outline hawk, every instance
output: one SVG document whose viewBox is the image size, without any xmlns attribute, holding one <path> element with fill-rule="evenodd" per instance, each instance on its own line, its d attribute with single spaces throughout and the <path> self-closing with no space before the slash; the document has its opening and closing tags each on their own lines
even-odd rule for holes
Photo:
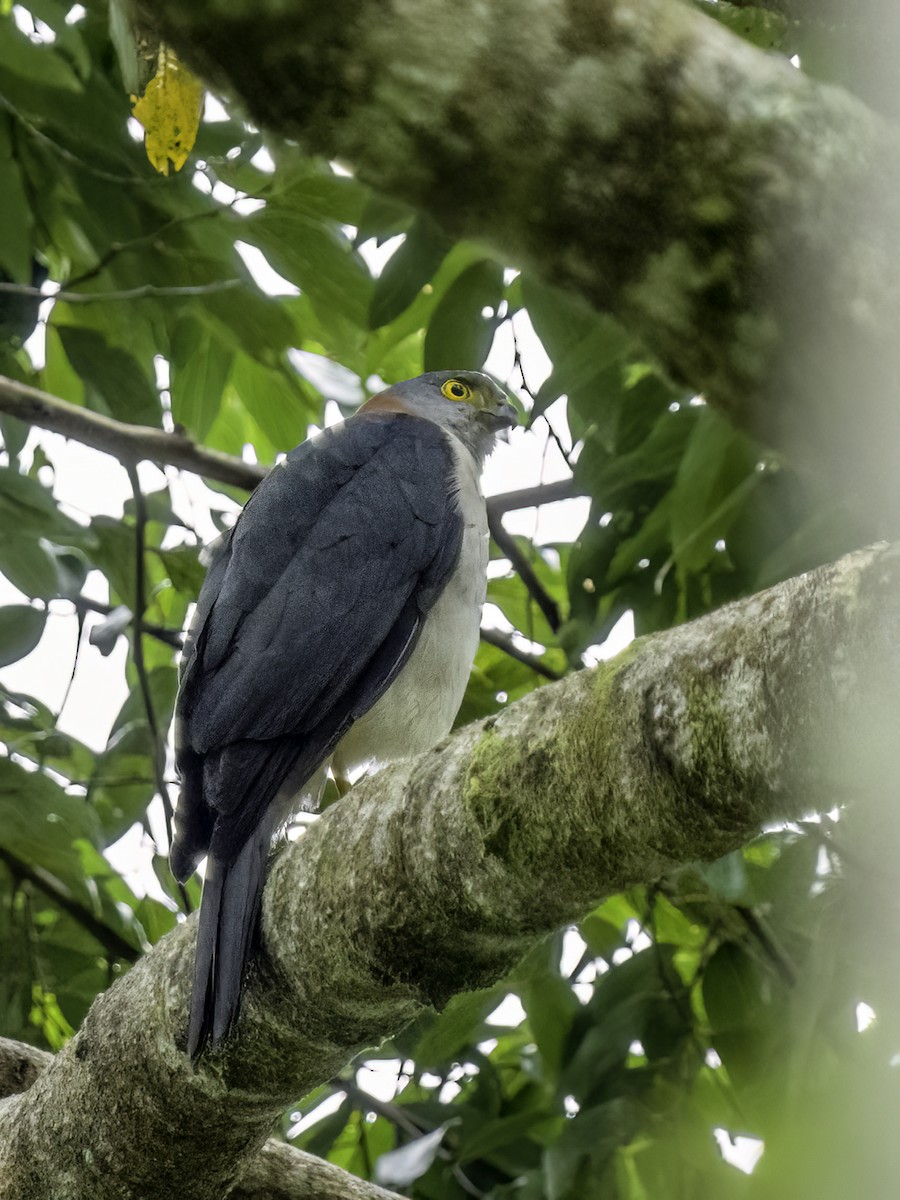
<svg viewBox="0 0 900 1200">
<path fill-rule="evenodd" d="M 480 470 L 499 432 L 518 420 L 505 394 L 484 373 L 457 371 L 427 373 L 376 394 L 352 417 L 298 446 L 264 479 L 217 548 L 199 596 L 183 654 L 175 721 L 176 760 L 181 783 L 171 867 L 182 883 L 207 855 L 186 1048 L 193 1059 L 226 1036 L 238 1013 L 243 976 L 252 952 L 271 837 L 301 803 L 316 806 L 329 768 L 339 782 L 362 763 L 389 761 L 426 750 L 449 732 L 462 700 L 478 641 L 488 556 L 486 509 L 480 486 Z"/>
</svg>

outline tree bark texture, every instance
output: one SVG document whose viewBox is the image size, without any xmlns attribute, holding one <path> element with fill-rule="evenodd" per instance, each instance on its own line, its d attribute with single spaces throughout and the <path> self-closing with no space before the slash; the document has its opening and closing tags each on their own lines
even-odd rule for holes
<svg viewBox="0 0 900 1200">
<path fill-rule="evenodd" d="M 305 0 L 137 1 L 139 10 L 210 83 L 238 95 L 261 126 L 297 138 L 310 150 L 344 160 L 370 184 L 429 212 L 452 234 L 483 240 L 509 260 L 619 316 L 672 374 L 763 440 L 816 467 L 874 506 L 900 498 L 900 407 L 894 402 L 900 357 L 900 145 L 897 131 L 842 89 L 818 84 L 781 58 L 756 50 L 680 0 L 338 0 L 325 6 Z"/>
<path fill-rule="evenodd" d="M 0 1195 L 5 1200 L 123 1200 L 213 1200 L 237 1183 L 285 1107 L 430 1006 L 442 1006 L 452 994 L 493 984 L 542 936 L 585 913 L 601 898 L 639 882 L 653 881 L 676 864 L 714 858 L 749 841 L 763 824 L 834 806 L 854 791 L 881 791 L 896 774 L 896 728 L 900 699 L 900 545 L 864 550 L 680 628 L 639 640 L 615 661 L 541 688 L 500 715 L 464 729 L 428 753 L 367 778 L 276 859 L 265 892 L 261 952 L 248 984 L 236 1034 L 224 1050 L 193 1069 L 183 1049 L 195 921 L 185 921 L 95 1003 L 78 1034 L 23 1095 L 0 1102 Z"/>
<path fill-rule="evenodd" d="M 250 1156 L 235 1187 L 229 1194 L 232 1200 L 362 1200 L 402 1200 L 397 1194 L 360 1179 L 325 1161 L 271 1138 L 257 1154 Z M 30 1045 L 0 1037 L 0 1100 L 20 1094 L 32 1086 L 39 1074 L 53 1062 L 53 1055 Z"/>
</svg>

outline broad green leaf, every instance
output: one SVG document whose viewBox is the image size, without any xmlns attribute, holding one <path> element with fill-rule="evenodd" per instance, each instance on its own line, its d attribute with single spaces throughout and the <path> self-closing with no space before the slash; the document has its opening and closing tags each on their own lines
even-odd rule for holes
<svg viewBox="0 0 900 1200">
<path fill-rule="evenodd" d="M 80 838 L 98 845 L 99 827 L 94 813 L 81 797 L 70 796 L 46 775 L 25 769 L 17 763 L 0 758 L 0 846 L 28 865 L 44 869 L 66 885 L 86 895 L 86 887 L 77 843 Z"/>
<path fill-rule="evenodd" d="M 696 6 L 749 43 L 764 50 L 776 50 L 781 47 L 791 23 L 784 12 L 775 11 L 764 4 L 757 5 L 732 3 L 722 0 L 712 3 L 707 0 L 693 0 Z"/>
<path fill-rule="evenodd" d="M 260 365 L 247 355 L 239 353 L 235 356 L 230 379 L 230 387 L 276 452 L 286 452 L 305 439 L 308 426 L 315 418 L 316 410 L 307 400 L 302 381 L 289 367 L 282 365 L 272 369 Z"/>
<path fill-rule="evenodd" d="M 450 248 L 450 242 L 438 227 L 426 216 L 418 216 L 407 233 L 404 242 L 387 263 L 375 285 L 370 306 L 369 325 L 373 330 L 391 322 L 410 305 L 425 284 L 431 280 Z"/>
<path fill-rule="evenodd" d="M 68 358 L 74 369 L 87 385 L 86 401 L 90 407 L 128 423 L 159 426 L 161 422 L 161 408 L 158 393 L 134 357 L 119 347 L 111 346 L 101 334 L 92 329 L 69 325 L 57 325 L 57 330 Z"/>
<path fill-rule="evenodd" d="M 559 1137 L 549 1149 L 545 1157 L 545 1176 L 547 1200 L 599 1200 L 610 1191 L 601 1185 L 601 1176 L 618 1147 L 628 1145 L 650 1115 L 629 1099 L 618 1098 L 592 1108 L 584 1109 L 565 1125 Z"/>
<path fill-rule="evenodd" d="M 67 91 L 78 91 L 82 84 L 74 70 L 53 45 L 32 42 L 22 33 L 11 19 L 0 19 L 0 70 L 10 72 L 21 77 L 33 85 Z M 56 103 L 63 104 L 67 102 L 67 97 L 59 97 Z"/>
<path fill-rule="evenodd" d="M 25 694 L 11 692 L 0 685 L 0 738 L 10 751 L 39 765 L 48 767 L 74 782 L 85 783 L 93 771 L 94 754 L 86 745 L 70 735 L 57 731 L 54 713 L 34 697 Z"/>
<path fill-rule="evenodd" d="M 614 508 L 626 489 L 637 483 L 671 481 L 676 473 L 689 437 L 697 420 L 697 410 L 689 408 L 665 413 L 656 421 L 647 438 L 636 450 L 614 457 L 593 439 L 588 438 L 575 467 L 575 479 L 609 508 Z"/>
<path fill-rule="evenodd" d="M 198 322 L 186 319 L 177 326 L 173 342 L 173 356 L 170 383 L 172 414 L 176 423 L 186 429 L 199 440 L 205 439 L 222 403 L 224 389 L 232 367 L 233 353 L 229 346 Z"/>
<path fill-rule="evenodd" d="M 46 611 L 26 605 L 9 605 L 0 608 L 0 668 L 27 656 L 39 644 L 46 621 Z"/>
<path fill-rule="evenodd" d="M 360 328 L 366 328 L 372 287 L 371 277 L 361 260 L 338 227 L 288 210 L 270 206 L 251 217 L 244 228 L 244 239 L 259 247 L 275 269 L 309 295 L 314 305 L 321 304 L 347 317 Z"/>
<path fill-rule="evenodd" d="M 437 1066 L 452 1062 L 455 1055 L 465 1046 L 472 1042 L 477 1031 L 482 1027 L 485 1017 L 497 1006 L 505 992 L 497 987 L 487 990 L 461 994 L 453 997 L 445 1008 L 429 1026 L 416 1044 L 414 1055 L 416 1061 L 422 1065 Z"/>
<path fill-rule="evenodd" d="M 0 277 L 5 282 L 32 284 L 32 217 L 19 165 L 16 161 L 10 136 L 8 119 L 0 118 L 0 214 Z M 0 295 L 4 307 L 7 311 L 11 301 L 21 302 L 20 298 Z M 7 23 L 0 19 L 0 48 L 3 40 L 2 28 Z M 3 325 L 10 323 L 8 313 L 4 313 Z"/>
<path fill-rule="evenodd" d="M 157 552 L 169 578 L 176 589 L 195 599 L 205 578 L 206 570 L 200 560 L 197 548 L 184 546 L 169 550 L 161 550 Z"/>
<path fill-rule="evenodd" d="M 742 948 L 733 942 L 723 942 L 703 970 L 703 1001 L 713 1030 L 718 1032 L 740 1030 L 752 1026 L 759 1017 L 762 1004 L 759 973 L 755 965 Z"/>
<path fill-rule="evenodd" d="M 424 366 L 426 371 L 446 369 L 478 369 L 484 364 L 493 338 L 496 319 L 482 315 L 485 309 L 496 310 L 503 292 L 503 269 L 498 263 L 484 260 L 467 268 L 450 286 L 439 302 L 429 321 L 424 344 Z"/>
<path fill-rule="evenodd" d="M 37 481 L 9 468 L 0 467 L 0 570 L 17 587 L 31 597 L 48 599 L 60 593 L 60 577 L 56 556 L 61 546 L 90 546 L 90 533 L 59 511 L 50 492 Z"/>
<path fill-rule="evenodd" d="M 697 572 L 707 565 L 716 552 L 715 542 L 726 535 L 739 510 L 761 478 L 755 468 L 759 453 L 749 439 L 711 409 L 703 408 L 685 448 L 673 488 L 671 508 L 673 553 L 675 560 L 684 570 Z"/>
</svg>

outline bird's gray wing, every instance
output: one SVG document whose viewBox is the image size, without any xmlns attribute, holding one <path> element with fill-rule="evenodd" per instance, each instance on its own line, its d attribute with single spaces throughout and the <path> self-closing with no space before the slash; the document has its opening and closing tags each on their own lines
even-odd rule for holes
<svg viewBox="0 0 900 1200">
<path fill-rule="evenodd" d="M 259 485 L 208 573 L 188 638 L 178 704 L 177 757 L 184 784 L 179 809 L 180 856 L 175 874 L 182 874 L 208 847 L 225 862 L 237 855 L 287 777 L 311 776 L 353 721 L 369 709 L 392 682 L 413 649 L 425 614 L 441 593 L 459 558 L 463 525 L 454 497 L 455 480 L 452 450 L 437 425 L 400 413 L 363 414 L 299 447 Z"/>
</svg>

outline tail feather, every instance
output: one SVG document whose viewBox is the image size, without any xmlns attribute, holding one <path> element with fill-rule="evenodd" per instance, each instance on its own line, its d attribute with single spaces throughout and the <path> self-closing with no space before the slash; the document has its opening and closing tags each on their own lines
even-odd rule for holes
<svg viewBox="0 0 900 1200">
<path fill-rule="evenodd" d="M 238 1015 L 243 978 L 250 956 L 253 938 L 258 921 L 271 831 L 265 821 L 264 828 L 257 829 L 232 862 L 225 862 L 210 854 L 208 861 L 199 920 L 187 1047 L 189 1056 L 196 1061 L 210 1042 L 215 1048 L 229 1032 Z"/>
</svg>

